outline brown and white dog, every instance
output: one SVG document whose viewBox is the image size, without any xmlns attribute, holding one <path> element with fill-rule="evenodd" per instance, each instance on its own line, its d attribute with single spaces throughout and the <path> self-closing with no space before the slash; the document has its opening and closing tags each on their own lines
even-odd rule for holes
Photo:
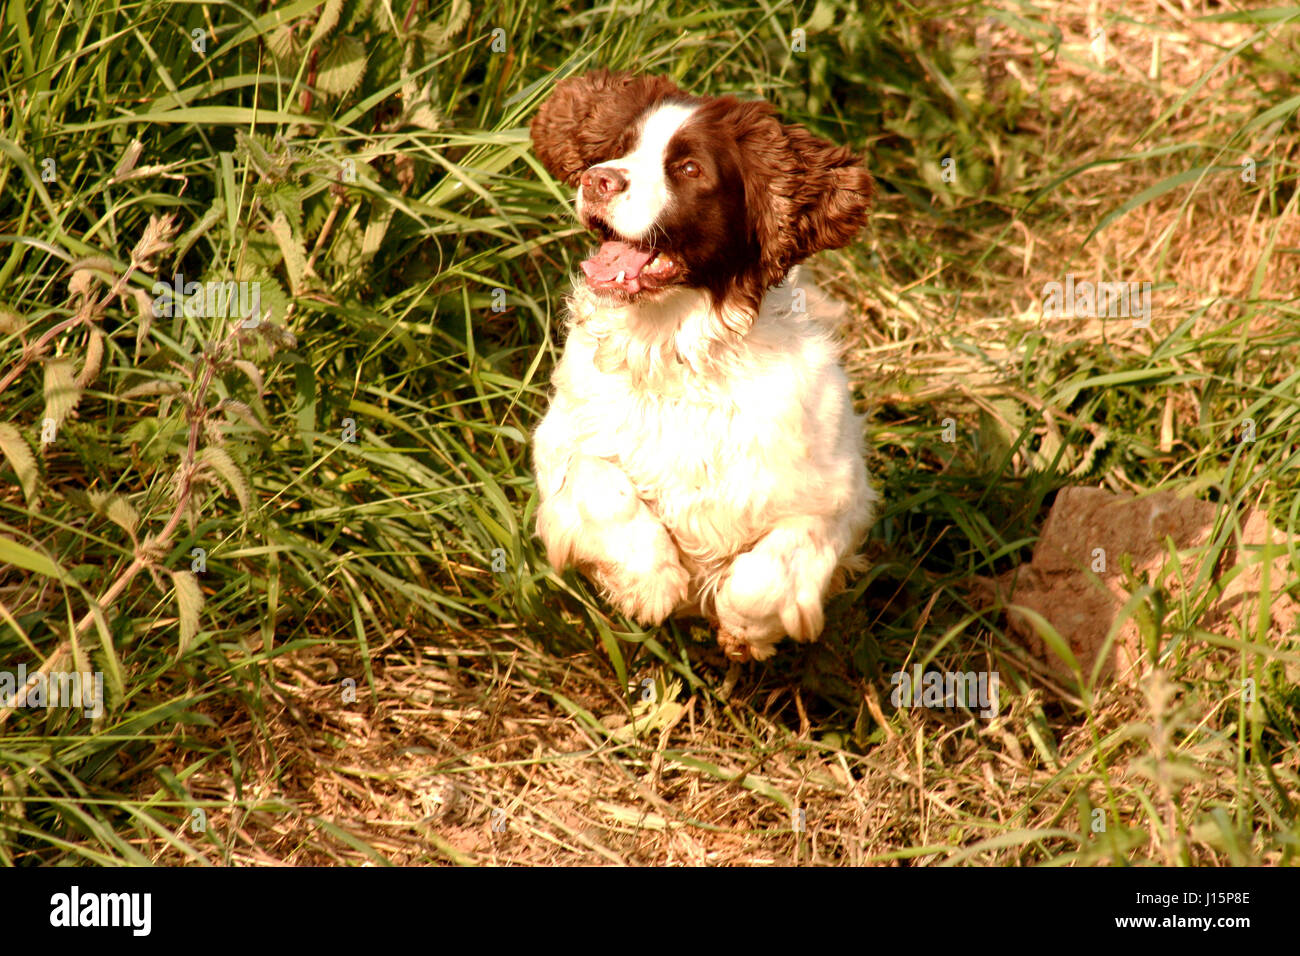
<svg viewBox="0 0 1300 956">
<path fill-rule="evenodd" d="M 879 500 L 863 465 L 863 423 L 855 413 L 833 333 L 838 309 L 797 274 L 796 265 L 820 250 L 845 246 L 866 222 L 874 181 L 852 153 L 781 121 L 764 102 L 687 95 L 668 79 L 600 71 L 560 82 L 530 125 L 535 153 L 552 176 L 577 189 L 577 217 L 601 239 L 570 299 L 565 350 L 554 375 L 555 396 L 533 439 L 539 494 L 537 530 L 556 569 L 574 564 L 598 584 L 613 606 L 644 624 L 659 624 L 671 613 L 704 615 L 717 623 L 721 648 L 734 660 L 769 658 L 784 635 L 811 642 L 823 631 L 823 603 L 852 567 Z"/>
</svg>

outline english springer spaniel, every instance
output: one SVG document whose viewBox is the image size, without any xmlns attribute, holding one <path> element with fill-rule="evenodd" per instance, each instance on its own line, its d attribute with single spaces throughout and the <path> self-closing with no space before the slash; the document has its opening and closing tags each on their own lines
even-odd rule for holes
<svg viewBox="0 0 1300 956">
<path fill-rule="evenodd" d="M 719 644 L 731 660 L 767 659 L 784 635 L 810 642 L 824 629 L 823 603 L 844 584 L 844 571 L 864 567 L 857 551 L 872 521 L 878 494 L 869 483 L 863 459 L 863 424 L 854 410 L 833 332 L 838 309 L 794 269 L 809 255 L 848 244 L 865 222 L 875 185 L 856 156 L 780 119 L 765 102 L 688 95 L 666 78 L 599 71 L 560 82 L 530 125 L 535 154 L 553 177 L 577 189 L 576 217 L 601 240 L 573 286 L 564 352 L 554 374 L 554 399 L 533 436 L 539 500 L 536 529 L 556 570 L 573 564 L 592 579 L 616 608 L 643 624 L 657 624 L 673 613 L 706 617 L 717 624 Z"/>
</svg>

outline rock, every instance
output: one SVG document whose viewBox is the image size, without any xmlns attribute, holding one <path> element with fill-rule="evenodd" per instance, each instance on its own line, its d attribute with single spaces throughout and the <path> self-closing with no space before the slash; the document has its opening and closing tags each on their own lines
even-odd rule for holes
<svg viewBox="0 0 1300 956">
<path fill-rule="evenodd" d="M 1062 488 L 1053 505 L 1030 563 L 1004 574 L 995 584 L 1005 603 L 1030 608 L 1051 623 L 1071 649 L 1088 677 L 1117 615 L 1131 594 L 1125 587 L 1120 556 L 1128 554 L 1138 580 L 1162 581 L 1176 601 L 1185 586 L 1194 588 L 1219 508 L 1209 503 L 1161 491 L 1140 497 L 1119 495 L 1098 488 Z M 1204 588 L 1221 589 L 1197 624 L 1204 630 L 1239 638 L 1243 611 L 1253 636 L 1264 564 L 1261 553 L 1250 546 L 1285 542 L 1285 536 L 1272 528 L 1264 514 L 1248 509 L 1242 516 L 1241 542 L 1230 541 Z M 1300 606 L 1282 590 L 1295 582 L 1286 553 L 1274 557 L 1270 575 L 1272 638 L 1294 633 Z M 1135 617 L 1124 621 L 1101 671 L 1102 675 L 1131 675 L 1145 654 Z M 1009 632 L 1058 675 L 1070 677 L 1070 668 L 1048 646 L 1029 617 L 1008 607 Z M 1165 538 L 1172 538 L 1182 568 L 1165 569 L 1172 560 Z"/>
</svg>

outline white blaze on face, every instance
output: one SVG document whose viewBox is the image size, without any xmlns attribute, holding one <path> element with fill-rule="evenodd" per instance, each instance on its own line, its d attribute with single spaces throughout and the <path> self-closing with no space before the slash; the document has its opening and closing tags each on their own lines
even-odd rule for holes
<svg viewBox="0 0 1300 956">
<path fill-rule="evenodd" d="M 665 166 L 665 155 L 671 139 L 698 107 L 691 105 L 669 103 L 656 107 L 645 116 L 634 152 L 591 168 L 609 167 L 623 170 L 628 180 L 628 188 L 609 201 L 604 217 L 609 226 L 624 238 L 635 241 L 644 239 L 671 199 Z M 580 189 L 577 204 L 579 215 L 583 212 L 584 200 Z"/>
</svg>

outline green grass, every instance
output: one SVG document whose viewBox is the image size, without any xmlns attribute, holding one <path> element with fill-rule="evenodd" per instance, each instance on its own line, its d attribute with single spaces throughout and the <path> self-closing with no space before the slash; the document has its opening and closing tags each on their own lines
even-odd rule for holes
<svg viewBox="0 0 1300 956">
<path fill-rule="evenodd" d="M 1264 507 L 1288 538 L 1291 578 L 1271 585 L 1295 598 L 1300 497 L 1300 308 L 1296 278 L 1298 8 L 1203 17 L 1196 26 L 1246 31 L 1191 45 L 1199 79 L 1186 84 L 1088 60 L 1081 9 L 1055 13 L 1028 3 L 939 4 L 860 11 L 846 3 L 571 5 L 332 2 L 240 4 L 7 3 L 0 38 L 0 668 L 103 671 L 105 713 L 21 707 L 0 717 L 0 860 L 12 864 L 239 861 L 232 823 L 286 829 L 308 811 L 283 795 L 303 756 L 278 731 L 320 718 L 285 696 L 317 654 L 342 663 L 319 679 L 318 712 L 337 713 L 339 674 L 353 673 L 368 716 L 401 702 L 391 675 L 429 650 L 482 708 L 506 691 L 590 743 L 592 791 L 662 771 L 669 792 L 654 811 L 709 836 L 723 830 L 789 861 L 1094 864 L 1291 862 L 1300 836 L 1300 673 L 1295 635 L 1271 636 L 1265 614 L 1211 634 L 1200 624 L 1216 557 L 1239 530 L 1242 506 Z M 836 602 L 826 640 L 729 683 L 697 629 L 642 630 L 612 615 L 579 577 L 552 572 L 536 546 L 528 436 L 544 409 L 567 277 L 584 242 L 528 146 L 526 123 L 557 79 L 598 64 L 669 73 L 691 91 L 760 93 L 821 134 L 864 151 L 883 188 L 872 235 L 820 265 L 856 317 L 847 360 L 870 425 L 871 466 L 886 500 L 870 542 L 873 568 Z M 1217 503 L 1222 517 L 1196 586 L 1179 593 L 1168 579 L 1131 582 L 1156 673 L 1140 686 L 1085 678 L 1071 689 L 1045 679 L 969 585 L 1028 559 L 1053 493 L 1075 483 L 1126 491 L 1166 486 Z M 1160 304 L 1147 337 L 1043 324 L 1032 307 L 1043 280 L 1060 280 L 1073 261 L 1156 284 Z M 960 714 L 886 710 L 883 724 L 863 701 L 888 698 L 890 673 L 919 663 L 1003 673 L 1003 714 L 992 724 Z M 155 281 L 256 281 L 267 319 L 255 330 L 215 315 L 149 316 Z M 316 861 L 392 859 L 381 841 L 322 817 L 268 855 Z M 807 804 L 828 829 L 856 780 L 882 808 L 868 835 L 842 820 L 818 848 L 790 839 L 790 809 Z M 504 731 L 439 757 L 436 774 L 469 777 L 555 756 L 491 750 Z M 611 730 L 610 713 L 633 715 L 646 676 L 701 711 L 650 709 L 649 729 Z M 676 805 L 672 789 L 705 786 L 746 801 L 716 817 Z M 1169 39 L 1154 5 L 1105 25 L 1116 38 Z M 1248 246 L 1239 290 L 1187 278 Z M 470 817 L 479 822 L 522 792 L 491 782 Z M 432 828 L 421 860 L 476 861 Z M 844 767 L 849 781 L 803 772 L 809 761 Z M 1061 107 L 1062 79 L 1092 92 Z M 541 839 L 513 850 L 524 860 L 549 852 Z M 1247 675 L 1262 688 L 1252 705 L 1236 689 Z M 808 50 L 791 54 L 791 30 L 804 25 Z M 1238 179 L 1242 158 L 1258 160 L 1255 183 Z M 195 831 L 196 809 L 224 823 Z M 962 440 L 939 439 L 950 416 Z"/>
</svg>

